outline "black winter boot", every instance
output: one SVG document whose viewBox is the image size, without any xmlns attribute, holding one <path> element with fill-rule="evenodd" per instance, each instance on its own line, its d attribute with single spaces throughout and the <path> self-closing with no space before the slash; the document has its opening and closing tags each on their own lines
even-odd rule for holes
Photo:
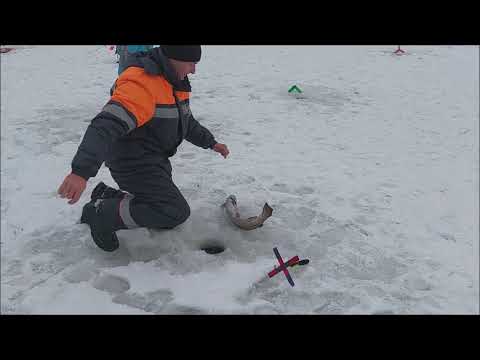
<svg viewBox="0 0 480 360">
<path fill-rule="evenodd" d="M 100 182 L 93 190 L 91 196 L 91 200 L 94 202 L 99 199 L 119 198 L 123 198 L 125 194 L 125 192 L 116 189 L 108 186 L 102 182 Z"/>
<path fill-rule="evenodd" d="M 92 201 L 86 204 L 83 208 L 81 219 L 81 223 L 87 223 L 90 227 L 91 233 L 93 240 L 98 247 L 105 251 L 111 252 L 119 248 L 119 243 L 115 231 L 128 228 L 123 224 L 118 211 L 121 198 L 116 198 L 114 199 L 106 199 L 95 201 L 97 202 Z"/>
</svg>

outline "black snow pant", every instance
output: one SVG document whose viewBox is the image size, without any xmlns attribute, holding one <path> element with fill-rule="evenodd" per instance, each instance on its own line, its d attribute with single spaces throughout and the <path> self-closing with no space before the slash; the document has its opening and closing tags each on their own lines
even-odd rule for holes
<svg viewBox="0 0 480 360">
<path fill-rule="evenodd" d="M 175 227 L 186 221 L 190 215 L 190 207 L 178 188 L 173 182 L 171 173 L 172 171 L 170 160 L 166 160 L 160 165 L 141 166 L 135 169 L 114 169 L 110 168 L 111 175 L 117 183 L 122 191 L 129 192 L 117 199 L 110 199 L 118 204 L 118 206 L 111 206 L 112 211 L 118 211 L 120 218 L 127 229 L 142 227 L 158 229 L 170 229 Z"/>
</svg>

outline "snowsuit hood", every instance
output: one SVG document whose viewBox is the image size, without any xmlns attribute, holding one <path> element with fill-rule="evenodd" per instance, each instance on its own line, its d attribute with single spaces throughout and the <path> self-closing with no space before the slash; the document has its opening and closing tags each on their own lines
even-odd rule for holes
<svg viewBox="0 0 480 360">
<path fill-rule="evenodd" d="M 142 52 L 131 55 L 125 64 L 125 68 L 132 66 L 140 67 L 144 69 L 145 73 L 156 76 L 163 75 L 167 81 L 171 84 L 174 90 L 178 91 L 191 92 L 191 86 L 187 75 L 184 80 L 177 79 L 175 72 L 167 58 L 162 52 L 161 48 L 157 47 L 152 49 L 147 52 Z"/>
</svg>

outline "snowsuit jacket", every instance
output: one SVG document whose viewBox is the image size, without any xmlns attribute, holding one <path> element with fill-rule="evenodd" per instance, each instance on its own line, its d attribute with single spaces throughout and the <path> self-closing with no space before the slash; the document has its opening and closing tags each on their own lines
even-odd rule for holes
<svg viewBox="0 0 480 360">
<path fill-rule="evenodd" d="M 134 172 L 141 168 L 157 167 L 169 163 L 168 158 L 174 155 L 184 139 L 201 148 L 212 148 L 217 143 L 213 135 L 194 118 L 190 110 L 189 101 L 191 87 L 187 77 L 182 81 L 176 80 L 173 70 L 160 48 L 154 48 L 147 52 L 131 57 L 126 69 L 117 79 L 111 92 L 111 98 L 89 125 L 72 163 L 72 172 L 86 179 L 96 176 L 103 161 L 112 170 Z"/>
</svg>

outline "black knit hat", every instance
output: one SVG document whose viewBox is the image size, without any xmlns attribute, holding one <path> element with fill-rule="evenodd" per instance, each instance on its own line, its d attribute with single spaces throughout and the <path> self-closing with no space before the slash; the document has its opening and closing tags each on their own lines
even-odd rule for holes
<svg viewBox="0 0 480 360">
<path fill-rule="evenodd" d="M 199 62 L 201 57 L 201 45 L 190 45 L 186 46 L 176 45 L 161 45 L 162 53 L 167 57 L 171 59 L 188 62 Z"/>
</svg>

